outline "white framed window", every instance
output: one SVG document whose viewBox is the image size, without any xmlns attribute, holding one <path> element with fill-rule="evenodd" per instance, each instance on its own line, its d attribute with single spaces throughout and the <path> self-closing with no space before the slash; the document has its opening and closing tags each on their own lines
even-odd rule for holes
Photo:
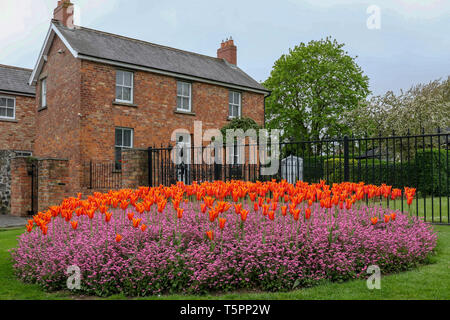
<svg viewBox="0 0 450 320">
<path fill-rule="evenodd" d="M 0 96 L 0 119 L 15 119 L 15 108 L 16 102 L 15 98 L 11 97 L 4 96 Z"/>
<path fill-rule="evenodd" d="M 116 168 L 117 170 L 121 170 L 122 165 L 121 160 L 122 162 L 122 150 L 124 149 L 128 149 L 133 148 L 134 130 L 130 128 L 121 128 L 119 127 L 115 129 L 115 160 Z"/>
<path fill-rule="evenodd" d="M 32 152 L 28 151 L 14 151 L 16 156 L 19 157 L 31 157 L 33 155 Z"/>
<path fill-rule="evenodd" d="M 122 70 L 117 70 L 116 73 L 116 101 L 118 102 L 129 103 L 133 103 L 133 88 L 134 76 L 133 72 L 126 71 Z"/>
<path fill-rule="evenodd" d="M 41 82 L 41 107 L 43 108 L 47 106 L 47 79 L 42 79 Z"/>
<path fill-rule="evenodd" d="M 231 91 L 229 93 L 229 118 L 237 118 L 241 117 L 241 92 Z"/>
<path fill-rule="evenodd" d="M 192 87 L 191 83 L 187 82 L 178 81 L 177 84 L 177 110 L 191 112 L 192 91 Z"/>
</svg>

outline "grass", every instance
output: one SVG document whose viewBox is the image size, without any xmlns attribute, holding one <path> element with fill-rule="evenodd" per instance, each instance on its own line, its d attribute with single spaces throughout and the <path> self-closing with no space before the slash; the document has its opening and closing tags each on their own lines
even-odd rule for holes
<svg viewBox="0 0 450 320">
<path fill-rule="evenodd" d="M 410 209 L 410 214 L 414 216 L 419 212 L 418 216 L 425 218 L 424 220 L 428 222 L 439 223 L 448 223 L 449 208 L 449 204 L 450 200 L 449 197 L 435 197 L 427 196 L 429 197 L 414 199 Z M 402 199 L 389 200 L 389 205 L 385 198 L 382 203 L 383 207 L 388 207 L 394 209 L 402 210 Z M 408 212 L 409 208 L 405 198 L 403 201 L 403 212 Z"/>
<path fill-rule="evenodd" d="M 381 290 L 367 290 L 366 280 L 356 280 L 343 283 L 334 283 L 326 282 L 315 287 L 280 293 L 262 293 L 240 292 L 218 295 L 193 296 L 181 295 L 171 295 L 159 297 L 151 297 L 145 299 L 154 300 L 160 299 L 167 300 L 251 300 L 255 299 L 262 300 L 288 300 L 292 299 L 299 300 L 336 300 L 351 300 L 355 299 L 366 300 L 398 299 L 405 300 L 415 299 L 426 300 L 450 300 L 450 226 L 435 226 L 435 230 L 439 233 L 436 254 L 431 257 L 431 264 L 425 265 L 413 270 L 397 274 L 382 276 L 381 283 Z M 22 233 L 24 229 L 13 229 L 9 230 L 0 230 L 0 300 L 27 300 L 31 299 L 36 300 L 85 299 L 97 299 L 93 297 L 74 296 L 69 292 L 46 293 L 36 285 L 25 284 L 17 280 L 13 274 L 12 263 L 8 250 L 16 246 L 17 242 L 16 238 Z M 107 299 L 128 299 L 123 296 L 112 296 Z"/>
</svg>

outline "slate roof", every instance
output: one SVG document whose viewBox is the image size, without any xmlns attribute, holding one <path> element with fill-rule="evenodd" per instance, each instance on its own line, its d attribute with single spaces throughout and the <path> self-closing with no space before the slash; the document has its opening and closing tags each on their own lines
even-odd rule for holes
<svg viewBox="0 0 450 320">
<path fill-rule="evenodd" d="M 0 91 L 30 95 L 35 95 L 35 86 L 28 85 L 28 81 L 33 70 L 26 69 L 10 66 L 0 65 Z"/>
<path fill-rule="evenodd" d="M 249 88 L 269 92 L 263 86 L 253 79 L 238 67 L 230 64 L 224 60 L 199 54 L 163 46 L 151 43 L 81 27 L 70 29 L 54 21 L 54 25 L 71 46 L 81 56 L 87 56 L 144 67 L 166 71 L 177 74 L 191 76 Z"/>
</svg>

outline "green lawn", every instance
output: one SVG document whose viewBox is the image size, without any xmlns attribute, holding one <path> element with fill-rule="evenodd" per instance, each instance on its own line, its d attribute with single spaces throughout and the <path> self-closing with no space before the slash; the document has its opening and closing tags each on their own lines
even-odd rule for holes
<svg viewBox="0 0 450 320">
<path fill-rule="evenodd" d="M 425 198 L 414 199 L 409 209 L 406 199 L 403 200 L 403 211 L 407 213 L 410 209 L 410 215 L 416 216 L 418 211 L 420 217 L 425 217 L 427 222 L 442 223 L 448 223 L 448 211 L 450 199 L 447 197 L 433 197 L 433 199 L 429 196 Z M 396 199 L 395 201 L 389 200 L 389 208 L 401 210 L 402 208 L 402 199 Z M 387 208 L 387 200 L 383 199 L 383 206 Z M 442 214 L 442 220 L 439 218 Z"/>
<path fill-rule="evenodd" d="M 432 263 L 407 272 L 381 277 L 381 290 L 368 290 L 364 280 L 357 280 L 344 283 L 327 283 L 311 288 L 298 290 L 286 293 L 236 293 L 220 295 L 194 296 L 175 295 L 150 298 L 154 299 L 182 300 L 201 299 L 259 299 L 263 300 L 270 299 L 306 299 L 310 300 L 323 299 L 366 299 L 370 300 L 381 299 L 450 299 L 450 226 L 434 226 L 439 235 L 438 246 L 435 255 L 431 258 Z M 12 264 L 8 250 L 16 245 L 16 237 L 22 233 L 24 229 L 0 230 L 0 300 L 5 299 L 85 299 L 90 297 L 72 296 L 69 292 L 47 293 L 43 292 L 38 286 L 25 284 L 15 279 L 12 269 Z M 122 296 L 113 296 L 108 299 L 127 299 Z"/>
</svg>

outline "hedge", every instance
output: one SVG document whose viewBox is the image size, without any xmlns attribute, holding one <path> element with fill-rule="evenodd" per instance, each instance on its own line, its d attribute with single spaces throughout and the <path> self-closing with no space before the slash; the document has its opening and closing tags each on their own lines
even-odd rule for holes
<svg viewBox="0 0 450 320">
<path fill-rule="evenodd" d="M 405 162 L 381 161 L 377 159 L 349 159 L 349 167 L 350 181 L 355 182 L 363 181 L 368 184 L 374 184 L 378 185 L 384 183 L 391 185 L 395 188 L 402 188 L 406 186 L 415 187 L 421 193 L 425 195 L 445 196 L 450 195 L 449 187 L 450 179 L 450 171 L 447 165 L 447 150 L 440 150 L 440 159 L 439 156 L 439 150 L 434 150 L 426 149 L 424 150 L 418 150 L 414 158 L 409 162 Z M 326 180 L 330 183 L 339 183 L 344 181 L 344 158 L 332 158 L 324 156 L 318 157 L 304 157 L 304 180 L 310 182 L 316 182 L 321 179 Z"/>
</svg>

